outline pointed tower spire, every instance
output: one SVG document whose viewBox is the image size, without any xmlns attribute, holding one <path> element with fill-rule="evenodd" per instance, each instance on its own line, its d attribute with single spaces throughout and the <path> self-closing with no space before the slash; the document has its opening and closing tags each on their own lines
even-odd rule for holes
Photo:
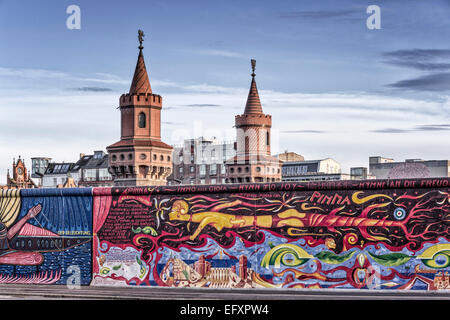
<svg viewBox="0 0 450 320">
<path fill-rule="evenodd" d="M 258 92 L 255 79 L 255 69 L 256 61 L 255 59 L 251 59 L 252 71 L 252 80 L 250 89 L 245 109 L 244 114 L 262 114 L 263 112 Z"/>
<path fill-rule="evenodd" d="M 138 94 L 142 93 L 147 94 L 151 94 L 152 92 L 149 79 L 144 60 L 142 49 L 144 48 L 142 45 L 144 34 L 142 30 L 138 30 L 138 39 L 140 44 L 139 49 L 139 53 L 137 62 L 132 82 L 130 89 L 129 94 Z"/>
<path fill-rule="evenodd" d="M 133 186 L 166 185 L 167 177 L 171 175 L 173 166 L 172 159 L 173 147 L 161 141 L 161 112 L 163 104 L 163 98 L 159 95 L 152 92 L 144 61 L 142 45 L 144 34 L 140 29 L 138 33 L 139 47 L 139 54 L 134 75 L 129 93 L 122 94 L 119 99 L 119 107 L 121 115 L 120 136 L 120 141 L 108 146 L 108 167 L 113 179 L 115 186 Z"/>
</svg>

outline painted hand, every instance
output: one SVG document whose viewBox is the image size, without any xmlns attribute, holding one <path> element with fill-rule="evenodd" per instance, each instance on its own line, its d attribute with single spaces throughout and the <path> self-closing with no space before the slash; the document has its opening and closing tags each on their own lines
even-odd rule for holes
<svg viewBox="0 0 450 320">
<path fill-rule="evenodd" d="M 26 217 L 29 219 L 36 217 L 41 211 L 42 210 L 42 206 L 43 205 L 39 204 L 30 209 L 27 214 Z"/>
</svg>

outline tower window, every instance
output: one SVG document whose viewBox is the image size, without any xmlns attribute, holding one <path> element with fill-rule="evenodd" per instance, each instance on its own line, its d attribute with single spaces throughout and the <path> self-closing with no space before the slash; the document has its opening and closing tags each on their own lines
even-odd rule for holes
<svg viewBox="0 0 450 320">
<path fill-rule="evenodd" d="M 270 132 L 266 131 L 266 145 L 269 146 L 270 144 L 270 139 L 269 141 L 270 137 L 269 133 Z"/>
<path fill-rule="evenodd" d="M 139 113 L 138 120 L 138 124 L 139 128 L 145 128 L 146 126 L 146 116 L 144 112 L 140 112 L 142 113 Z"/>
</svg>

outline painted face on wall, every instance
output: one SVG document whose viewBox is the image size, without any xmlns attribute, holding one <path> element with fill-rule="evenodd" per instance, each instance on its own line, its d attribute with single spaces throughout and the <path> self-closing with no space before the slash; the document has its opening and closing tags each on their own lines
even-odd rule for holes
<svg viewBox="0 0 450 320">
<path fill-rule="evenodd" d="M 189 212 L 189 207 L 187 203 L 185 201 L 181 200 L 177 200 L 173 203 L 171 211 L 169 214 L 169 219 L 172 220 L 179 220 L 188 221 L 189 219 L 189 215 L 188 210 Z"/>
</svg>

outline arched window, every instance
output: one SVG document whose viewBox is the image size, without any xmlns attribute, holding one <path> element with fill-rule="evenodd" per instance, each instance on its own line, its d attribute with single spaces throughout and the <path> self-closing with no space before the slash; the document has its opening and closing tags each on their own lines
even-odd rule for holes
<svg viewBox="0 0 450 320">
<path fill-rule="evenodd" d="M 146 116 L 144 112 L 140 112 L 142 113 L 139 113 L 138 120 L 138 124 L 139 128 L 145 128 L 146 126 Z"/>
</svg>

